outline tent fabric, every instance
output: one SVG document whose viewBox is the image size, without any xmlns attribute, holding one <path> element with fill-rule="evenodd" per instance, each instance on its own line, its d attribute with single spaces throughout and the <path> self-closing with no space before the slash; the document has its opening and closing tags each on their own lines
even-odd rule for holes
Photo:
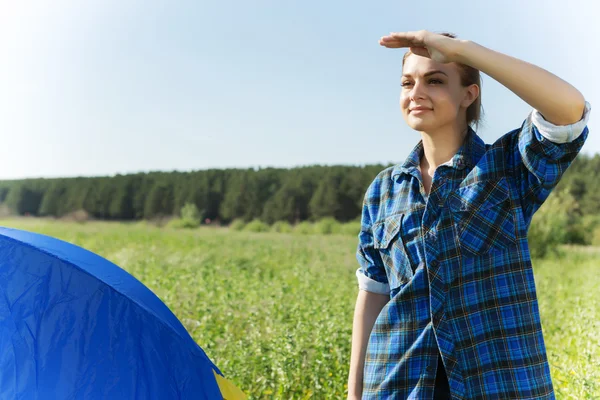
<svg viewBox="0 0 600 400">
<path fill-rule="evenodd" d="M 52 400 L 81 399 L 224 399 L 214 374 L 223 375 L 165 304 L 141 282 L 113 263 L 85 249 L 51 237 L 26 231 L 0 227 L 0 399 Z"/>
</svg>

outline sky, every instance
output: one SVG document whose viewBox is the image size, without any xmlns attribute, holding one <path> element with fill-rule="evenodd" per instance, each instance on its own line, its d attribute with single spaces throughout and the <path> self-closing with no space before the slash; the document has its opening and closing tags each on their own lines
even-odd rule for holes
<svg viewBox="0 0 600 400">
<path fill-rule="evenodd" d="M 405 124 L 399 106 L 401 60 L 405 50 L 383 48 L 377 41 L 390 32 L 426 29 L 435 32 L 447 31 L 479 44 L 543 67 L 578 88 L 592 105 L 589 123 L 590 134 L 581 152 L 592 155 L 600 152 L 600 135 L 594 134 L 600 107 L 600 54 L 596 44 L 600 36 L 597 5 L 591 0 L 471 1 L 330 1 L 72 0 L 0 0 L 0 180 L 45 177 L 103 176 L 154 171 L 189 171 L 213 168 L 290 168 L 309 165 L 395 164 L 404 160 L 421 136 Z M 485 120 L 478 133 L 488 144 L 520 125 L 532 108 L 500 83 L 483 73 L 482 96 Z"/>
</svg>

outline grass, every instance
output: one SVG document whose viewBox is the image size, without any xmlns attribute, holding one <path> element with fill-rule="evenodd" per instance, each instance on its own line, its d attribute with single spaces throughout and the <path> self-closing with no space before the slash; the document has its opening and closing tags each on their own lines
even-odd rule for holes
<svg viewBox="0 0 600 400">
<path fill-rule="evenodd" d="M 345 399 L 351 345 L 352 321 L 357 285 L 354 273 L 358 265 L 354 256 L 357 237 L 346 235 L 306 235 L 283 233 L 260 233 L 231 231 L 225 228 L 205 228 L 190 230 L 161 229 L 143 224 L 95 223 L 80 224 L 28 219 L 0 220 L 0 225 L 44 233 L 82 246 L 116 263 L 140 280 L 160 297 L 183 323 L 193 337 L 226 376 L 253 399 Z M 600 278 L 598 263 L 600 253 L 565 247 L 562 257 L 549 261 L 533 260 L 547 350 L 557 399 L 600 399 Z"/>
</svg>

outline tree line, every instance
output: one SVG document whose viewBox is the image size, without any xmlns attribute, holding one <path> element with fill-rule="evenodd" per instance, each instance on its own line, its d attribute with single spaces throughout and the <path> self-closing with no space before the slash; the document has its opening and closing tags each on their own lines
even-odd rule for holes
<svg viewBox="0 0 600 400">
<path fill-rule="evenodd" d="M 280 220 L 295 223 L 307 220 L 315 221 L 325 217 L 333 217 L 340 221 L 350 221 L 360 216 L 364 193 L 372 180 L 387 165 L 370 165 L 366 166 L 313 166 L 290 169 L 275 168 L 253 169 L 216 169 L 188 172 L 155 172 L 120 175 L 109 177 L 85 177 L 0 181 L 0 201 L 14 214 L 23 215 L 60 217 L 82 209 L 95 219 L 128 221 L 179 215 L 183 206 L 190 203 L 196 205 L 202 220 L 219 221 L 225 224 L 237 218 L 246 221 L 258 219 L 270 224 Z"/>
<path fill-rule="evenodd" d="M 0 181 L 0 203 L 17 215 L 47 216 L 60 217 L 82 209 L 95 219 L 128 221 L 178 215 L 185 204 L 195 204 L 203 221 L 207 220 L 227 223 L 235 219 L 249 221 L 257 219 L 269 224 L 279 221 L 294 223 L 332 217 L 343 223 L 360 217 L 362 203 L 366 189 L 380 171 L 392 165 L 375 164 L 363 166 L 312 166 L 289 169 L 276 168 L 252 169 L 216 169 L 188 172 L 154 172 L 102 177 L 88 177 Z M 574 200 L 575 216 L 598 214 L 600 203 L 600 155 L 590 156 L 580 153 L 566 172 L 554 192 L 568 191 Z"/>
</svg>

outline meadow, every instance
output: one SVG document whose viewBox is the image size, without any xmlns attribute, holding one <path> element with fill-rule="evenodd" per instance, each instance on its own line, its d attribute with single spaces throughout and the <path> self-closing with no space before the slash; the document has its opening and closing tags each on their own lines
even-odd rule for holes
<svg viewBox="0 0 600 400">
<path fill-rule="evenodd" d="M 358 264 L 355 258 L 357 236 L 235 231 L 227 228 L 205 227 L 194 229 L 161 228 L 144 223 L 70 222 L 23 218 L 0 220 L 0 225 L 46 234 L 79 245 L 104 257 L 128 271 L 158 295 L 182 322 L 195 340 L 228 378 L 253 399 L 345 399 L 350 356 L 353 312 L 358 289 L 355 274 Z M 544 332 L 553 381 L 558 399 L 600 399 L 600 250 L 590 247 L 563 246 L 559 255 L 546 260 L 533 260 L 534 269 Z"/>
</svg>

